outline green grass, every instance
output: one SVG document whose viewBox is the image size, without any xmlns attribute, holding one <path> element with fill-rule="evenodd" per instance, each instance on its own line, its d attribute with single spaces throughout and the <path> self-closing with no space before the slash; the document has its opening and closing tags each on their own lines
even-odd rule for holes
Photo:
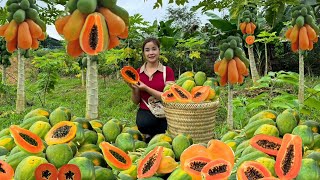
<svg viewBox="0 0 320 180">
<path fill-rule="evenodd" d="M 86 88 L 81 86 L 81 79 L 72 78 L 74 79 L 64 78 L 59 80 L 58 84 L 53 91 L 47 94 L 45 106 L 42 105 L 39 99 L 39 96 L 36 92 L 35 82 L 26 82 L 26 97 L 28 105 L 25 112 L 21 114 L 16 114 L 14 100 L 9 103 L 2 98 L 0 99 L 0 130 L 12 124 L 20 124 L 25 114 L 33 109 L 43 107 L 51 111 L 60 106 L 63 106 L 71 109 L 73 115 L 80 117 L 85 117 L 86 99 Z M 119 119 L 131 124 L 135 124 L 135 115 L 138 107 L 131 102 L 131 89 L 121 80 L 109 79 L 106 85 L 104 84 L 102 78 L 99 81 L 99 119 L 106 122 L 110 117 Z M 11 96 L 5 98 L 7 99 L 15 99 Z"/>
</svg>

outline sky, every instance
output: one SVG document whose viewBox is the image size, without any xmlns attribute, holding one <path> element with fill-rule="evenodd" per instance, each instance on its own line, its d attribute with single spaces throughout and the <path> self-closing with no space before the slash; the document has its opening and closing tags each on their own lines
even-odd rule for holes
<svg viewBox="0 0 320 180">
<path fill-rule="evenodd" d="M 168 4 L 169 0 L 161 0 L 163 1 L 163 5 L 162 7 L 157 9 L 153 9 L 154 4 L 157 0 L 117 0 L 117 5 L 122 7 L 128 11 L 130 16 L 131 15 L 138 14 L 138 13 L 142 15 L 143 18 L 147 21 L 152 22 L 155 20 L 160 20 L 164 19 L 166 11 L 166 8 L 170 6 L 177 7 L 179 7 L 177 5 L 173 4 Z M 61 39 L 64 39 L 59 35 L 55 29 L 54 25 L 47 25 L 47 32 L 50 37 L 61 40 Z M 201 1 L 199 0 L 189 0 L 189 3 L 186 5 L 189 7 L 196 5 Z M 206 16 L 205 15 L 201 15 L 200 10 L 197 14 L 198 18 L 199 16 L 202 22 L 206 22 L 207 20 Z M 0 0 L 0 5 L 1 7 L 5 6 L 5 4 L 6 0 Z M 59 6 L 55 8 L 62 9 L 65 7 Z"/>
</svg>

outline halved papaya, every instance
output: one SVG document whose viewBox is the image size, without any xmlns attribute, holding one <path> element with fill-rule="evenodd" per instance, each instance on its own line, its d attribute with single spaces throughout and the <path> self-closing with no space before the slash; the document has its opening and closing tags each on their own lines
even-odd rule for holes
<svg viewBox="0 0 320 180">
<path fill-rule="evenodd" d="M 193 157 L 200 156 L 209 158 L 209 155 L 206 147 L 200 144 L 193 144 L 183 151 L 180 157 L 180 164 L 182 169 L 184 170 L 184 165 L 187 160 Z"/>
<path fill-rule="evenodd" d="M 267 177 L 271 177 L 272 175 L 270 171 L 260 163 L 259 162 L 251 161 L 245 161 L 245 162 L 241 164 L 237 171 L 237 179 L 240 180 L 257 179 L 259 179 Z"/>
<path fill-rule="evenodd" d="M 265 153 L 270 155 L 277 156 L 279 150 L 281 146 L 282 140 L 283 139 L 277 138 L 278 137 L 263 134 L 259 134 L 250 139 L 250 145 L 255 148 Z"/>
<path fill-rule="evenodd" d="M 70 141 L 76 136 L 77 128 L 77 127 L 75 124 L 75 123 L 68 121 L 62 121 L 54 125 L 46 135 L 45 140 L 48 145 L 58 144 L 62 144 Z"/>
<path fill-rule="evenodd" d="M 170 102 L 175 102 L 177 100 L 171 91 L 172 90 L 169 90 L 165 91 L 165 92 L 161 94 L 161 97 L 162 101 L 167 103 Z"/>
<path fill-rule="evenodd" d="M 59 170 L 58 177 L 59 180 L 71 180 L 69 179 L 76 180 L 81 180 L 81 172 L 78 166 L 74 164 L 67 164 L 63 165 Z"/>
<path fill-rule="evenodd" d="M 202 87 L 195 91 L 193 91 L 192 95 L 191 93 L 192 99 L 192 101 L 196 103 L 199 103 L 205 100 L 206 100 L 206 99 L 208 96 L 210 92 L 210 87 L 208 86 L 202 86 Z"/>
<path fill-rule="evenodd" d="M 129 66 L 125 66 L 120 70 L 122 71 L 120 71 L 123 78 L 126 82 L 133 84 L 137 84 L 139 81 L 139 74 L 133 67 Z"/>
<path fill-rule="evenodd" d="M 185 103 L 190 102 L 192 101 L 192 97 L 190 93 L 191 92 L 189 92 L 180 86 L 176 84 L 173 84 L 170 88 L 171 91 L 175 97 L 178 101 L 178 102 Z"/>
<path fill-rule="evenodd" d="M 298 174 L 300 170 L 302 163 L 302 140 L 300 136 L 296 135 L 289 134 L 285 134 L 282 141 L 281 146 L 277 154 L 275 166 L 275 171 L 277 175 L 280 179 L 291 179 L 295 178 Z"/>
<path fill-rule="evenodd" d="M 5 162 L 2 160 L 0 160 L 0 179 L 6 180 L 7 179 L 13 179 L 14 175 L 14 171 L 12 167 L 6 162 Z"/>
<path fill-rule="evenodd" d="M 140 162 L 138 165 L 137 173 L 137 177 L 140 178 L 148 178 L 153 176 L 157 171 L 160 165 L 162 157 L 163 151 L 163 147 L 161 146 L 156 146 L 153 150 L 148 153 Z"/>
<path fill-rule="evenodd" d="M 197 156 L 192 158 L 186 160 L 186 161 L 183 166 L 183 169 L 191 176 L 193 180 L 201 180 L 201 172 L 204 167 L 211 161 L 211 159 L 205 157 Z"/>
<path fill-rule="evenodd" d="M 227 179 L 231 174 L 232 168 L 231 163 L 223 159 L 217 159 L 210 162 L 205 165 L 201 171 L 201 175 L 203 179 L 210 180 L 223 179 Z"/>
<path fill-rule="evenodd" d="M 105 18 L 99 13 L 93 13 L 89 15 L 88 15 L 81 31 L 79 41 L 80 39 L 80 45 L 83 51 L 90 55 L 96 55 L 104 50 L 105 47 L 107 46 L 106 43 L 109 43 L 109 39 L 107 26 L 105 20 Z"/>
<path fill-rule="evenodd" d="M 58 171 L 54 165 L 50 163 L 42 163 L 44 164 L 40 164 L 36 169 L 35 172 L 35 176 L 36 180 L 57 180 L 58 176 Z"/>
<path fill-rule="evenodd" d="M 103 153 L 105 159 L 108 165 L 114 169 L 119 170 L 124 170 L 129 169 L 132 164 L 132 162 L 128 154 L 127 154 L 122 150 L 121 149 L 114 146 L 107 142 L 101 142 L 99 145 L 99 146 Z"/>
<path fill-rule="evenodd" d="M 229 162 L 230 162 L 232 168 L 233 168 L 235 160 L 235 158 L 233 150 L 228 145 L 221 141 L 219 140 L 213 139 L 208 142 L 207 150 L 209 155 L 209 158 L 213 160 L 218 159 L 223 159 Z"/>
<path fill-rule="evenodd" d="M 37 135 L 28 130 L 18 127 L 20 126 L 15 125 L 11 125 L 9 129 L 11 134 L 14 138 L 15 143 L 22 149 L 30 153 L 38 153 L 44 150 L 44 145 L 40 137 Z"/>
</svg>

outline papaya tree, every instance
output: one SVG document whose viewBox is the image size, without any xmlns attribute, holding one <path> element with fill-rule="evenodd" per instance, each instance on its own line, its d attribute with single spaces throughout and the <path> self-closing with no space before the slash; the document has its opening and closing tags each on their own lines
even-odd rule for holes
<svg viewBox="0 0 320 180">
<path fill-rule="evenodd" d="M 314 43 L 318 42 L 318 36 L 320 32 L 319 27 L 315 20 L 315 15 L 313 10 L 311 6 L 303 4 L 298 5 L 292 8 L 292 24 L 291 22 L 292 27 L 289 27 L 285 35 L 287 39 L 291 42 L 291 51 L 299 53 L 299 88 L 298 97 L 299 105 L 303 104 L 304 100 L 304 54 L 308 51 L 312 51 Z"/>
<path fill-rule="evenodd" d="M 82 87 L 85 87 L 86 81 L 86 73 L 87 61 L 86 57 L 83 57 L 81 56 L 77 58 L 79 66 L 81 70 L 81 83 Z"/>
<path fill-rule="evenodd" d="M 227 114 L 227 122 L 229 130 L 234 128 L 233 115 L 233 107 L 232 103 L 233 95 L 232 86 L 236 84 L 242 84 L 244 81 L 244 76 L 248 76 L 248 69 L 249 63 L 242 48 L 242 41 L 240 37 L 236 36 L 228 36 L 227 38 L 221 41 L 219 46 L 220 52 L 220 60 L 215 62 L 214 67 L 214 71 L 220 78 L 220 86 L 228 85 L 228 91 Z"/>
<path fill-rule="evenodd" d="M 263 31 L 261 32 L 256 36 L 260 39 L 256 39 L 255 42 L 260 42 L 264 44 L 265 56 L 265 66 L 264 75 L 266 76 L 268 72 L 268 44 L 274 41 L 280 39 L 278 38 L 280 37 L 276 36 L 276 32 L 270 33 L 266 31 Z"/>
</svg>

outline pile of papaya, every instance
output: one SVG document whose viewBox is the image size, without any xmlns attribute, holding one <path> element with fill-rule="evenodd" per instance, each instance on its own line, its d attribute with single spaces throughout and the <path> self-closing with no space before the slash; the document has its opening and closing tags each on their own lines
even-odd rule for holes
<svg viewBox="0 0 320 180">
<path fill-rule="evenodd" d="M 221 41 L 219 46 L 220 50 L 220 58 L 221 60 L 216 61 L 214 65 L 214 72 L 218 75 L 220 76 L 220 84 L 221 86 L 225 86 L 228 82 L 231 84 L 238 84 L 236 83 L 242 84 L 244 80 L 244 76 L 248 76 L 248 70 L 249 62 L 245 55 L 245 54 L 242 48 L 241 38 L 236 36 L 230 36 L 225 39 Z"/>
<path fill-rule="evenodd" d="M 313 44 L 317 42 L 318 40 L 318 36 L 320 31 L 319 28 L 316 23 L 315 18 L 314 12 L 311 6 L 303 4 L 297 6 L 292 9 L 292 23 L 291 21 L 292 26 L 287 30 L 285 35 L 287 39 L 291 42 L 291 48 L 293 52 L 297 52 L 299 49 L 302 50 L 312 50 L 313 48 Z"/>
<path fill-rule="evenodd" d="M 85 53 L 89 55 L 96 55 L 105 50 L 114 48 L 120 44 L 120 39 L 125 39 L 128 37 L 129 15 L 126 10 L 116 4 L 117 1 L 103 0 L 69 0 L 66 7 L 69 14 L 58 18 L 55 23 L 55 26 L 58 33 L 64 37 L 67 42 L 67 53 L 73 57 L 77 57 Z"/>
<path fill-rule="evenodd" d="M 241 15 L 239 26 L 239 27 L 241 31 L 244 35 L 247 34 L 254 34 L 254 32 L 257 26 L 256 27 L 256 23 L 257 15 L 256 17 L 257 12 L 256 5 L 251 3 L 248 3 L 248 5 L 244 7 L 244 10 L 242 14 Z"/>
<path fill-rule="evenodd" d="M 6 4 L 9 14 L 7 18 L 8 22 L 2 26 L 0 26 L 0 36 L 5 37 L 6 43 L 6 50 L 12 53 L 18 48 L 26 50 L 31 48 L 36 50 L 39 46 L 39 40 L 41 41 L 46 38 L 46 25 L 40 18 L 38 13 L 38 9 L 36 5 L 36 0 L 23 0 L 19 1 L 13 0 L 8 0 Z"/>
</svg>

